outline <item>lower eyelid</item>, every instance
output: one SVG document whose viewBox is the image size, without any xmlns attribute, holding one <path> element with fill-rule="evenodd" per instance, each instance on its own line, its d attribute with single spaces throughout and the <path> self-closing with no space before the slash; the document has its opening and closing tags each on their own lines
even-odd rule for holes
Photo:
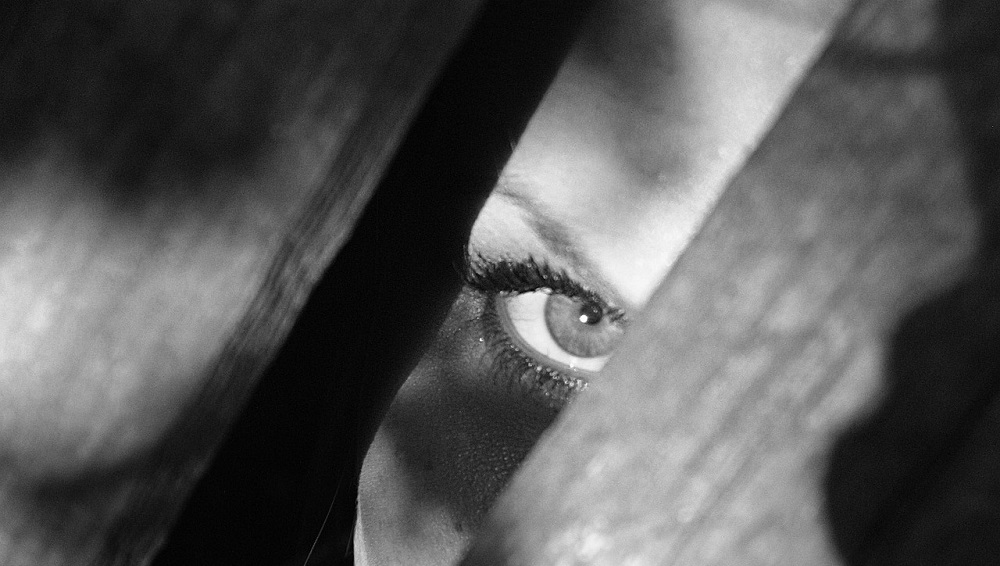
<svg viewBox="0 0 1000 566">
<path fill-rule="evenodd" d="M 547 320 L 547 306 L 552 299 L 561 296 L 538 292 L 530 292 L 507 297 L 501 296 L 496 298 L 498 317 L 506 335 L 527 355 L 536 354 L 535 359 L 557 371 L 583 375 L 592 375 L 600 371 L 611 355 L 603 355 L 584 357 L 572 354 L 559 344 Z"/>
<path fill-rule="evenodd" d="M 503 327 L 496 305 L 497 294 L 480 292 L 482 303 L 480 319 L 482 336 L 491 362 L 485 366 L 492 379 L 500 379 L 524 388 L 528 394 L 554 407 L 560 407 L 587 386 L 587 381 L 581 376 L 568 374 L 541 363 L 523 351 L 516 345 Z"/>
</svg>

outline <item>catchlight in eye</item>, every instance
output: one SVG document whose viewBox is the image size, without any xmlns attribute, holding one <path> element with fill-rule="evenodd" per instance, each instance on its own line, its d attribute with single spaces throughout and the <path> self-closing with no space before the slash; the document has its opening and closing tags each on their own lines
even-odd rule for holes
<svg viewBox="0 0 1000 566">
<path fill-rule="evenodd" d="M 579 371 L 596 372 L 602 368 L 624 335 L 624 329 L 619 317 L 598 303 L 582 298 L 572 297 L 545 289 L 496 297 L 497 310 L 506 332 L 525 353 L 537 357 L 540 363 Z"/>
</svg>

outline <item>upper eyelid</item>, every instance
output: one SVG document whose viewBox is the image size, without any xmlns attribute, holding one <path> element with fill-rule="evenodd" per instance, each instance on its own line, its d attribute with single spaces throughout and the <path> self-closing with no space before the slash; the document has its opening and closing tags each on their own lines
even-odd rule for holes
<svg viewBox="0 0 1000 566">
<path fill-rule="evenodd" d="M 503 239 L 509 248 L 519 250 L 511 254 L 505 252 L 503 246 L 485 245 L 490 252 L 487 257 L 501 259 L 520 258 L 533 251 L 547 258 L 558 258 L 558 264 L 568 266 L 578 281 L 587 281 L 587 288 L 603 299 L 603 303 L 617 307 L 628 313 L 638 312 L 641 305 L 629 300 L 612 281 L 606 277 L 595 260 L 587 251 L 587 246 L 581 245 L 584 233 L 574 230 L 572 223 L 567 224 L 543 201 L 535 198 L 540 188 L 536 180 L 505 171 L 489 200 L 496 199 L 498 207 L 508 207 L 501 216 L 497 216 L 496 207 L 492 208 L 494 214 L 484 214 L 477 223 L 484 223 L 473 231 L 496 231 L 505 235 Z M 477 249 L 472 238 L 466 248 Z M 487 235 L 486 240 L 496 240 L 497 234 Z M 484 210 L 491 208 L 488 203 Z"/>
<path fill-rule="evenodd" d="M 571 297 L 595 303 L 610 315 L 614 321 L 623 324 L 629 321 L 625 310 L 611 304 L 602 296 L 577 282 L 564 270 L 551 268 L 546 261 L 539 261 L 529 254 L 525 260 L 517 260 L 509 258 L 489 259 L 480 254 L 472 255 L 466 250 L 464 275 L 465 283 L 480 291 L 496 293 L 509 292 L 528 292 L 545 289 Z M 504 277 L 503 282 L 497 279 Z M 527 281 L 526 277 L 534 278 Z"/>
</svg>

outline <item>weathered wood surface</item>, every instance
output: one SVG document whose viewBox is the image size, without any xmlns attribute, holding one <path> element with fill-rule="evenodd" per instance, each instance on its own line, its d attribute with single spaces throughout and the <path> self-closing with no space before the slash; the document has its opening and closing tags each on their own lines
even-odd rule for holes
<svg viewBox="0 0 1000 566">
<path fill-rule="evenodd" d="M 315 288 L 292 331 L 187 506 L 155 564 L 320 564 L 343 559 L 353 525 L 357 476 L 365 449 L 393 393 L 420 357 L 462 283 L 459 267 L 476 211 L 494 184 L 503 164 L 562 61 L 589 3 L 581 0 L 502 0 L 485 6 L 421 109 L 349 240 Z"/>
<path fill-rule="evenodd" d="M 145 561 L 265 366 L 272 358 L 321 273 L 344 242 L 436 74 L 479 9 L 480 1 L 294 2 L 66 2 L 41 0 L 4 3 L 0 18 L 0 148 L 2 187 L 0 210 L 0 532 L 0 564 L 127 564 Z"/>
<path fill-rule="evenodd" d="M 860 2 L 745 169 L 735 178 L 704 228 L 652 300 L 645 315 L 597 382 L 565 412 L 515 477 L 463 564 L 549 565 L 784 564 L 995 564 L 999 510 L 996 427 L 997 371 L 997 169 L 998 11 L 995 3 L 978 1 L 879 0 Z"/>
</svg>

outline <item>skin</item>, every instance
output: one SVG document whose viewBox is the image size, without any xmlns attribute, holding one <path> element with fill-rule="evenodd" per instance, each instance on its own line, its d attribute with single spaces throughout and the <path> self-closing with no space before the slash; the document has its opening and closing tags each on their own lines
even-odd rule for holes
<svg viewBox="0 0 1000 566">
<path fill-rule="evenodd" d="M 793 98 L 783 116 L 730 187 L 595 384 L 559 417 L 494 507 L 462 565 L 603 565 L 993 564 L 998 550 L 982 536 L 997 526 L 996 357 L 996 197 L 996 59 L 982 54 L 996 53 L 996 3 L 926 1 L 861 3 Z"/>
<path fill-rule="evenodd" d="M 995 347 L 995 324 L 981 298 L 995 289 L 995 253 L 983 253 L 975 274 L 910 315 L 895 343 L 887 338 L 903 312 L 959 277 L 976 239 L 974 214 L 967 210 L 964 143 L 980 144 L 979 198 L 990 199 L 995 150 L 985 107 L 993 100 L 966 52 L 954 72 L 968 83 L 959 90 L 918 57 L 902 73 L 876 74 L 829 59 L 693 247 L 685 248 L 725 180 L 767 124 L 742 121 L 748 63 L 727 67 L 715 39 L 748 36 L 709 32 L 696 24 L 754 21 L 747 13 L 728 20 L 719 5 L 678 3 L 668 19 L 677 58 L 650 56 L 634 69 L 592 41 L 574 55 L 477 226 L 470 245 L 479 254 L 542 256 L 632 313 L 655 302 L 620 354 L 562 419 L 489 519 L 467 564 L 630 563 L 834 564 L 840 560 L 824 536 L 818 465 L 834 432 L 873 391 L 887 360 L 891 402 L 873 421 L 875 443 L 860 428 L 839 454 L 840 465 L 861 467 L 861 477 L 832 492 L 838 551 L 863 563 L 960 563 L 991 534 L 946 531 L 952 548 L 939 546 L 940 531 L 990 517 L 992 483 L 973 444 L 954 448 L 942 423 L 966 426 L 984 444 L 996 437 L 994 421 L 967 417 L 981 400 L 962 400 L 968 373 L 934 353 L 945 348 L 977 361 Z M 163 434 L 185 418 L 256 292 L 297 197 L 314 186 L 342 138 L 313 124 L 309 113 L 274 130 L 281 147 L 250 157 L 214 152 L 219 168 L 185 170 L 177 156 L 209 149 L 177 133 L 161 155 L 130 154 L 118 137 L 85 138 L 82 147 L 48 131 L 14 151 L 4 137 L 2 248 L 2 395 L 0 561 L 7 564 L 113 563 L 105 545 L 118 524 L 129 524 L 133 486 L 154 477 Z M 365 467 L 358 549 L 362 562 L 441 563 L 458 557 L 510 474 L 555 416 L 553 407 L 488 376 L 481 347 L 461 340 L 477 305 L 464 297 L 399 398 Z M 852 38 L 865 48 L 901 53 L 927 42 L 928 16 L 918 10 L 900 27 L 890 11 L 863 14 Z M 87 154 L 105 145 L 149 167 L 148 187 L 121 170 Z M 911 509 L 878 500 L 929 488 L 938 490 Z M 243 148 L 247 139 L 200 128 L 196 139 Z M 961 121 L 944 112 L 949 87 L 966 98 Z M 651 299 L 650 290 L 686 248 L 667 288 Z M 952 32 L 962 38 L 983 19 L 969 14 Z M 906 545 L 880 544 L 872 531 L 908 539 Z M 218 430 L 214 419 L 194 419 L 196 433 Z M 933 454 L 954 451 L 956 464 L 942 467 Z M 141 562 L 150 553 L 148 543 L 123 560 Z M 293 305 L 309 283 L 308 276 L 291 289 Z M 980 385 L 991 389 L 995 372 L 985 367 Z M 281 320 L 266 320 L 266 333 L 281 334 Z M 622 26 L 644 42 L 644 26 Z M 208 414 L 235 409 L 208 401 Z M 657 22 L 642 11 L 628 21 Z M 749 114 L 766 117 L 757 99 Z M 758 53 L 742 45 L 729 53 Z"/>
<path fill-rule="evenodd" d="M 561 270 L 635 317 L 666 273 L 671 269 L 715 203 L 725 183 L 759 139 L 828 34 L 839 6 L 800 3 L 800 11 L 754 12 L 730 3 L 616 2 L 600 6 L 529 125 L 474 226 L 469 244 L 471 253 L 493 258 L 539 259 Z M 465 293 L 456 302 L 436 341 L 404 384 L 368 452 L 362 470 L 355 547 L 358 564 L 379 566 L 399 564 L 434 565 L 455 563 L 462 554 L 497 495 L 559 410 L 490 373 L 489 351 L 475 341 L 476 302 Z"/>
<path fill-rule="evenodd" d="M 104 170 L 57 143 L 4 163 L 3 271 L 4 344 L 2 490 L 1 563 L 57 564 L 101 561 L 103 529 L 121 519 L 130 481 L 187 402 L 205 381 L 208 367 L 241 317 L 268 262 L 262 262 L 291 213 L 275 204 L 314 182 L 332 150 L 325 132 L 289 133 L 294 151 L 254 163 L 249 184 L 238 174 L 202 178 L 201 195 L 150 192 L 122 207 Z M 635 86 L 627 77 L 646 76 L 649 66 L 631 73 L 594 73 L 594 56 L 575 55 L 526 138 L 475 230 L 470 246 L 479 253 L 542 256 L 631 312 L 641 309 L 696 230 L 722 184 L 767 124 L 745 122 L 727 113 L 749 99 L 744 88 L 720 88 L 709 70 L 722 68 L 718 54 L 697 64 L 696 39 L 727 37 L 716 33 L 686 34 L 701 23 L 734 21 L 680 3 L 672 20 L 682 54 L 673 79 Z M 459 299 L 440 337 L 401 395 L 366 466 L 358 552 L 373 564 L 412 552 L 403 563 L 449 561 L 459 554 L 509 475 L 555 415 L 552 408 L 479 381 L 477 346 L 456 341 L 475 306 Z M 607 531 L 601 525 L 554 521 L 542 512 L 559 508 L 561 488 L 579 484 L 592 491 L 568 503 L 592 502 L 574 511 L 576 522 L 591 515 L 601 489 L 615 496 L 641 478 L 605 466 L 589 484 L 572 456 L 585 442 L 559 444 L 563 468 L 539 459 L 488 530 L 478 564 L 521 548 L 520 563 L 538 564 L 583 549 L 591 563 L 621 564 L 635 551 L 655 562 L 657 554 L 629 543 L 626 519 Z M 888 253 L 874 256 L 888 294 L 847 293 L 845 314 L 873 311 L 854 339 L 880 346 L 873 338 L 912 297 L 912 287 L 941 284 L 940 272 L 955 271 L 969 243 L 969 214 L 952 207 L 943 207 L 952 217 L 927 216 L 903 188 L 890 217 L 909 219 L 886 239 L 863 232 L 880 217 L 855 216 L 871 223 L 843 223 L 831 241 L 889 242 Z M 641 406 L 635 424 L 670 408 L 675 422 L 695 428 L 706 423 L 701 404 L 669 405 L 680 391 L 635 379 L 619 364 L 610 375 L 631 388 L 594 385 L 590 404 L 575 404 L 570 429 L 585 435 Z M 768 222 L 740 224 L 742 209 L 732 204 L 721 218 L 741 227 L 793 226 L 792 234 L 813 234 L 842 220 L 819 202 L 802 197 Z M 710 272 L 673 286 L 655 324 L 666 332 L 701 332 L 696 315 L 669 317 L 696 302 L 683 288 L 705 291 L 698 299 L 725 300 Z M 814 488 L 779 465 L 735 493 L 792 491 L 798 497 Z M 679 562 L 720 561 L 708 528 L 688 537 Z M 908 253 L 931 248 L 919 236 L 952 238 L 923 274 L 906 272 Z M 686 428 L 668 426 L 631 447 L 635 456 L 676 447 Z M 930 110 L 925 114 L 935 145 L 952 144 L 947 120 Z M 814 538 L 787 563 L 820 563 L 831 558 Z M 717 221 L 711 239 L 693 251 L 701 259 L 728 252 Z M 737 426 L 736 444 L 755 447 L 762 420 L 748 419 Z M 754 548 L 761 563 L 769 563 L 769 548 L 796 546 L 773 532 Z M 649 112 L 649 102 L 669 94 L 687 102 L 668 112 Z M 663 129 L 690 141 L 664 152 L 655 132 Z M 820 276 L 781 296 L 791 301 L 828 280 Z M 934 108 L 935 85 L 917 83 L 918 100 Z M 568 233 L 584 254 L 538 234 Z M 655 349 L 656 340 L 632 344 L 629 360 Z M 708 515 L 695 505 L 675 517 L 679 524 Z M 559 482 L 542 497 L 534 490 L 554 470 Z M 779 330 L 795 329 L 799 318 L 773 316 Z M 950 161 L 940 174 L 944 185 L 959 184 Z M 655 507 L 637 501 L 634 515 L 656 518 Z M 857 163 L 846 158 L 828 171 L 831 179 Z M 731 564 L 745 547 L 738 536 L 728 549 Z M 230 197 L 222 215 L 210 204 L 219 194 Z M 744 62 L 715 77 L 731 79 L 749 66 Z M 776 506 L 764 510 L 795 519 L 795 510 Z M 752 416 L 782 414 L 779 402 Z M 678 381 L 697 390 L 698 372 Z M 663 479 L 689 478 L 662 466 Z M 726 273 L 738 279 L 754 273 L 751 267 Z M 573 210 L 582 193 L 593 208 Z M 697 484 L 679 490 L 697 501 Z M 796 253 L 780 247 L 775 263 Z M 730 101 L 712 98 L 722 92 L 740 94 Z M 867 383 L 872 373 L 862 364 L 859 380 Z M 606 449 L 588 463 L 609 461 Z M 785 130 L 786 145 L 803 144 Z M 683 350 L 669 358 L 683 368 Z M 807 520 L 801 532 L 821 532 Z M 72 496 L 53 504 L 52 492 Z M 879 112 L 901 106 L 895 98 Z M 290 190 L 273 199 L 275 187 Z M 910 229 L 929 225 L 941 232 Z"/>
</svg>

